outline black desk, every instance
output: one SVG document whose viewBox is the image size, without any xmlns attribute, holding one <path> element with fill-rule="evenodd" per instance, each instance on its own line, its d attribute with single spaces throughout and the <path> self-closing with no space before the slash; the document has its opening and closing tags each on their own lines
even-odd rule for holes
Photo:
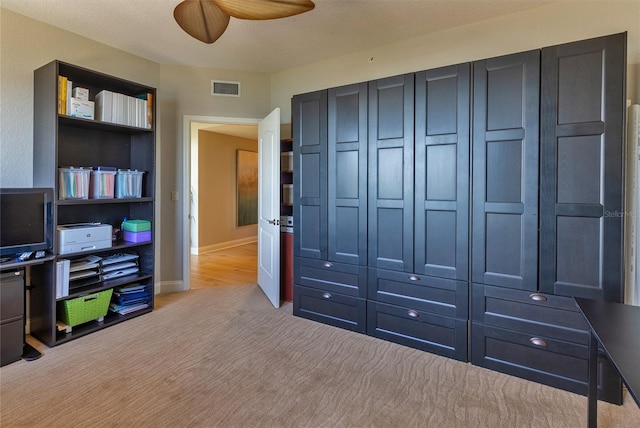
<svg viewBox="0 0 640 428">
<path fill-rule="evenodd" d="M 590 299 L 574 298 L 591 329 L 591 338 L 589 344 L 589 370 L 588 409 L 588 427 L 593 428 L 597 427 L 597 372 L 598 342 L 603 349 L 605 354 L 619 374 L 637 405 L 640 406 L 640 307 Z"/>
</svg>

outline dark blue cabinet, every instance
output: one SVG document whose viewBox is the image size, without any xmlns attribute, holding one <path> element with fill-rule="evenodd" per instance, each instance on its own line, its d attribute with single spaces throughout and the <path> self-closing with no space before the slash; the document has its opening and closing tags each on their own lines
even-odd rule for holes
<svg viewBox="0 0 640 428">
<path fill-rule="evenodd" d="M 617 35 L 570 43 L 474 63 L 473 192 L 471 355 L 474 364 L 583 394 L 587 393 L 588 332 L 571 296 L 621 301 L 623 288 L 622 217 L 608 214 L 622 212 L 623 180 L 624 58 L 626 35 Z M 614 403 L 621 403 L 621 382 L 607 362 L 599 366 L 599 398 Z"/>
<path fill-rule="evenodd" d="M 624 176 L 624 131 L 626 52 L 626 33 L 613 35 L 546 48 L 542 50 L 542 95 L 544 106 L 541 122 L 540 245 L 540 289 L 549 293 L 600 299 L 617 302 L 622 302 L 624 279 L 623 268 Z"/>
<path fill-rule="evenodd" d="M 294 200 L 294 255 L 302 257 L 317 259 L 327 259 L 327 184 L 326 180 L 327 168 L 327 97 L 326 90 L 312 93 L 294 96 L 292 103 L 293 122 L 292 127 L 293 138 Z"/>
<path fill-rule="evenodd" d="M 406 74 L 369 82 L 369 163 L 368 186 L 369 190 L 368 223 L 368 266 L 406 272 L 413 272 L 413 195 L 414 183 L 413 179 L 414 153 L 414 74 Z"/>
<path fill-rule="evenodd" d="M 587 330 L 571 295 L 621 301 L 623 289 L 623 141 L 626 33 L 390 77 L 293 97 L 295 244 L 294 314 L 312 319 L 564 389 L 586 394 Z M 600 365 L 600 399 L 620 403 L 622 384 L 605 362 Z"/>
<path fill-rule="evenodd" d="M 467 361 L 469 201 L 469 115 L 470 67 L 468 63 L 379 80 L 369 84 L 369 135 L 370 141 L 369 176 L 369 259 L 367 331 L 370 335 L 461 360 Z"/>
<path fill-rule="evenodd" d="M 473 216 L 472 281 L 476 283 L 529 290 L 537 290 L 538 220 L 538 181 L 539 99 L 540 51 L 537 50 L 474 62 L 473 131 Z"/>
<path fill-rule="evenodd" d="M 328 89 L 328 205 L 328 260 L 333 261 L 365 266 L 367 261 L 367 87 L 366 83 Z"/>
<path fill-rule="evenodd" d="M 294 314 L 303 317 L 359 332 L 365 332 L 366 309 L 367 213 L 367 84 L 363 83 L 294 96 L 293 101 L 294 210 Z"/>
<path fill-rule="evenodd" d="M 469 223 L 469 145 L 470 131 L 469 126 L 470 104 L 470 63 L 465 63 L 416 73 L 415 92 L 415 165 L 414 272 L 435 277 L 468 281 Z"/>
</svg>

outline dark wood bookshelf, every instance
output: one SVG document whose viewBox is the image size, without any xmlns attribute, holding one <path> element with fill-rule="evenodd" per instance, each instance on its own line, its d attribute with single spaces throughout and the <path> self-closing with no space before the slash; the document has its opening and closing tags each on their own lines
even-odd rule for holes
<svg viewBox="0 0 640 428">
<path fill-rule="evenodd" d="M 31 335 L 49 346 L 54 346 L 110 326 L 153 310 L 154 298 L 155 246 L 154 241 L 142 242 L 113 241 L 111 247 L 64 254 L 59 254 L 57 226 L 81 223 L 95 223 L 110 224 L 116 232 L 124 219 L 148 220 L 155 227 L 156 135 L 156 88 L 60 61 L 52 61 L 34 71 L 34 141 L 33 186 L 53 188 L 56 198 L 53 204 L 52 221 L 54 229 L 52 253 L 45 262 L 32 267 L 30 304 L 31 324 Z M 135 98 L 151 96 L 151 120 L 149 128 L 68 116 L 59 112 L 58 105 L 60 97 L 59 76 L 64 76 L 76 87 L 88 89 L 91 102 L 100 91 L 108 91 Z M 58 308 L 63 302 L 93 293 L 136 283 L 143 285 L 150 295 L 149 308 L 124 316 L 108 312 L 102 322 L 92 321 L 73 327 L 71 333 L 59 332 L 56 325 Z M 109 167 L 119 170 L 133 170 L 142 172 L 141 198 L 109 198 L 61 199 L 60 169 L 69 167 Z M 120 252 L 133 252 L 137 253 L 138 273 L 105 280 L 102 274 L 70 281 L 68 297 L 56 298 L 56 262 L 63 259 L 74 260 L 90 255 L 103 257 Z"/>
</svg>

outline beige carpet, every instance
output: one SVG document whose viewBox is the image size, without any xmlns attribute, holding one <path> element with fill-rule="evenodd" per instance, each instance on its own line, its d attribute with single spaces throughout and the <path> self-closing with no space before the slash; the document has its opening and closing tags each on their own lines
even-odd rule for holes
<svg viewBox="0 0 640 428">
<path fill-rule="evenodd" d="M 21 361 L 1 368 L 0 422 L 2 427 L 490 427 L 586 427 L 587 402 L 584 397 L 362 335 L 291 316 L 291 304 L 274 310 L 257 286 L 231 286 L 205 289 L 159 297 L 154 312 L 54 348 L 42 348 L 45 356 L 34 362 Z M 640 411 L 627 395 L 624 407 L 599 402 L 600 427 L 640 427 Z"/>
</svg>

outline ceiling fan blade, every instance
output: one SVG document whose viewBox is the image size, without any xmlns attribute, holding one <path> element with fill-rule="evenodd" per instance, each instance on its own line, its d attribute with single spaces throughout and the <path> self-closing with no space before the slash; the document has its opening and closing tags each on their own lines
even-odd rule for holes
<svg viewBox="0 0 640 428">
<path fill-rule="evenodd" d="M 306 12 L 313 9 L 316 5 L 310 0 L 214 0 L 220 9 L 232 16 L 239 19 L 262 20 L 282 18 Z"/>
<path fill-rule="evenodd" d="M 225 31 L 230 21 L 230 16 L 219 8 L 212 0 L 184 0 L 175 7 L 174 12 L 174 17 L 179 26 L 187 33 L 193 37 L 205 43 L 211 44 L 218 39 Z"/>
</svg>

